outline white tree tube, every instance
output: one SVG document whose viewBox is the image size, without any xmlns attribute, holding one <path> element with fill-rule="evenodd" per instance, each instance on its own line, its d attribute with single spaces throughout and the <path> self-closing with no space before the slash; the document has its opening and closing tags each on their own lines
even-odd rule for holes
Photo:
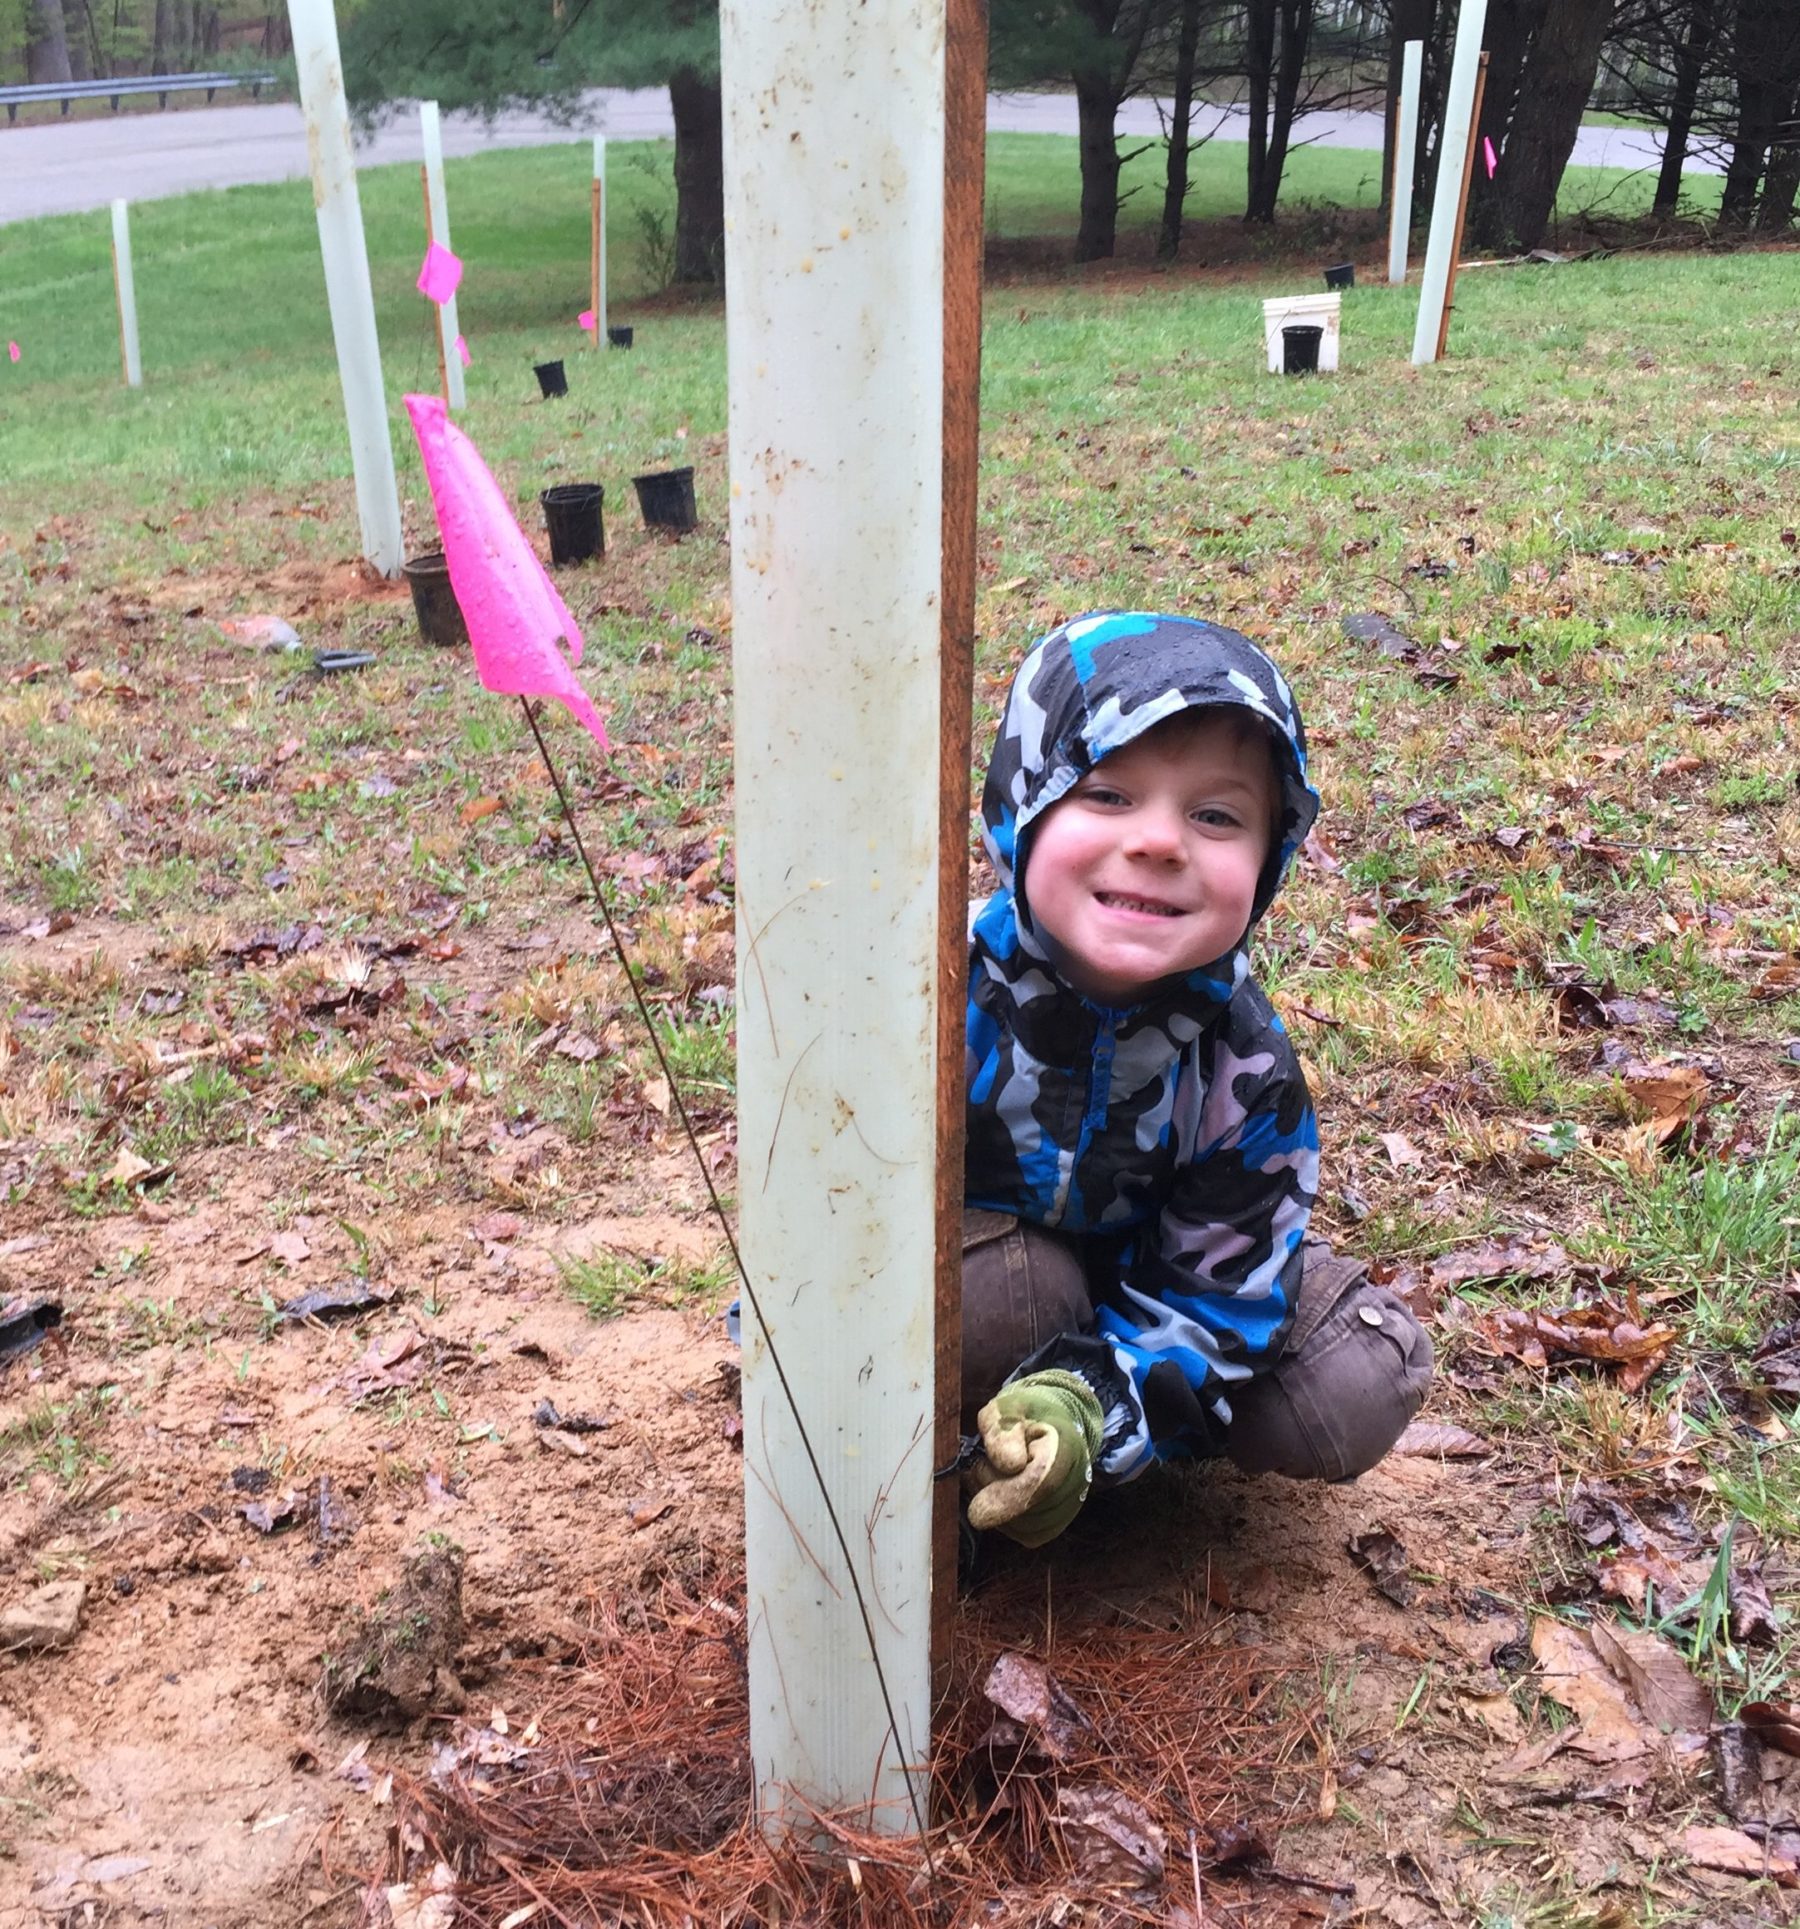
<svg viewBox="0 0 1800 1929">
<path fill-rule="evenodd" d="M 1388 280 L 1392 284 L 1402 284 L 1406 279 L 1413 197 L 1417 128 L 1421 91 L 1423 42 L 1409 39 L 1403 46 L 1402 76 L 1394 150 L 1394 173 L 1391 192 Z"/>
<path fill-rule="evenodd" d="M 744 1307 L 743 1373 L 751 1752 L 764 1826 L 804 1826 L 807 1805 L 854 1809 L 878 1830 L 909 1831 L 923 1805 L 929 1732 L 936 1129 L 944 291 L 945 0 L 881 0 L 821 9 L 793 0 L 723 0 L 722 31 L 737 825 L 739 1118 L 743 1253 L 769 1328 Z M 895 1717 L 891 1727 L 849 1574 L 775 1368 L 778 1353 L 850 1549 Z"/>
<path fill-rule="evenodd" d="M 1440 142 L 1427 249 L 1411 359 L 1416 366 L 1434 362 L 1448 289 L 1468 146 L 1473 136 L 1473 104 L 1488 0 L 1462 0 Z"/>
<path fill-rule="evenodd" d="M 448 250 L 452 248 L 447 209 L 439 110 L 436 101 L 422 101 L 419 106 L 420 126 L 430 219 L 430 238 Z M 445 374 L 448 406 L 455 411 L 467 406 L 463 365 L 455 346 L 460 331 L 455 293 L 444 302 L 437 305 L 441 356 Z"/>
<path fill-rule="evenodd" d="M 117 300 L 119 309 L 124 376 L 128 387 L 137 388 L 143 384 L 130 238 L 128 203 L 122 198 L 111 202 L 112 246 Z"/>
<path fill-rule="evenodd" d="M 311 179 L 350 443 L 364 556 L 386 577 L 398 576 L 404 559 L 400 509 L 351 137 L 332 0 L 288 0 L 294 55 L 307 136 Z"/>
<path fill-rule="evenodd" d="M 603 349 L 607 344 L 607 274 L 606 139 L 604 135 L 595 135 L 593 147 L 593 171 L 592 302 L 595 319 L 594 342 L 596 348 Z"/>
</svg>

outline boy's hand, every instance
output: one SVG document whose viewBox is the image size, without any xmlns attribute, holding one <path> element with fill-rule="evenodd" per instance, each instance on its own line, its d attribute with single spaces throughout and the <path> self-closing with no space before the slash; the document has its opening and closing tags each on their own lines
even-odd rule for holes
<svg viewBox="0 0 1800 1929">
<path fill-rule="evenodd" d="M 969 1524 L 978 1529 L 996 1529 L 1026 1547 L 1039 1547 L 1063 1532 L 1079 1511 L 1091 1483 L 1094 1459 L 1104 1436 L 1104 1415 L 1096 1397 L 1079 1375 L 1052 1368 L 1007 1384 L 976 1416 L 984 1456 L 964 1476 L 972 1492 L 968 1510 Z"/>
</svg>

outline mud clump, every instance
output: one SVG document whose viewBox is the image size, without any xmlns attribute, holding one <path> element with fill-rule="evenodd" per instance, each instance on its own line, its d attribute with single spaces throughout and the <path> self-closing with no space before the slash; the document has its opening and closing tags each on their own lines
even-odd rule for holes
<svg viewBox="0 0 1800 1929">
<path fill-rule="evenodd" d="M 320 1691 L 328 1713 L 368 1720 L 412 1719 L 429 1712 L 459 1712 L 467 1703 L 453 1666 L 465 1633 L 462 1600 L 464 1553 L 459 1547 L 434 1547 L 409 1558 L 399 1582 L 380 1596 L 370 1610 L 356 1610 L 325 1657 Z"/>
</svg>

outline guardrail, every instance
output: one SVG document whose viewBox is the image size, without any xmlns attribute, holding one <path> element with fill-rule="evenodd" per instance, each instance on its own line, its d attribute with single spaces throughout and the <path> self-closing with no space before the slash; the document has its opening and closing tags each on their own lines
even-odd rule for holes
<svg viewBox="0 0 1800 1929">
<path fill-rule="evenodd" d="M 205 90 L 209 103 L 219 88 L 249 86 L 255 99 L 264 85 L 274 85 L 276 75 L 232 72 L 213 72 L 172 75 L 126 77 L 0 87 L 0 101 L 6 104 L 9 122 L 15 122 L 19 105 L 52 100 L 60 101 L 62 114 L 66 117 L 73 99 L 107 98 L 116 113 L 122 96 L 155 93 L 165 110 L 170 92 Z"/>
</svg>

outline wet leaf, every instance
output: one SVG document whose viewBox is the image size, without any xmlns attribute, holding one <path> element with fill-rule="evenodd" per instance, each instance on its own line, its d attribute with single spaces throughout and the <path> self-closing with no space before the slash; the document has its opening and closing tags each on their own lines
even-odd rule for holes
<svg viewBox="0 0 1800 1929">
<path fill-rule="evenodd" d="M 1468 1283 L 1518 1279 L 1547 1278 L 1569 1272 L 1571 1263 L 1565 1250 L 1553 1241 L 1534 1245 L 1521 1238 L 1492 1242 L 1442 1255 L 1431 1263 L 1427 1275 L 1432 1286 L 1442 1292 Z"/>
<path fill-rule="evenodd" d="M 1752 995 L 1759 999 L 1777 999 L 1800 993 L 1800 958 L 1779 961 L 1770 966 L 1752 988 Z"/>
<path fill-rule="evenodd" d="M 1493 1452 L 1492 1443 L 1466 1429 L 1453 1425 L 1415 1421 L 1407 1426 L 1390 1451 L 1396 1455 L 1420 1457 L 1472 1458 Z"/>
<path fill-rule="evenodd" d="M 1472 1328 L 1495 1352 L 1541 1369 L 1554 1357 L 1578 1358 L 1621 1367 L 1620 1386 L 1634 1392 L 1646 1382 L 1666 1358 L 1677 1338 L 1674 1328 L 1658 1320 L 1642 1326 L 1624 1309 L 1604 1299 L 1592 1304 L 1561 1309 L 1491 1308 Z"/>
<path fill-rule="evenodd" d="M 1688 1860 L 1699 1867 L 1750 1878 L 1769 1878 L 1784 1888 L 1800 1887 L 1800 1863 L 1739 1830 L 1725 1827 L 1693 1825 L 1686 1829 L 1681 1842 Z"/>
<path fill-rule="evenodd" d="M 1065 1762 L 1094 1746 L 1093 1726 L 1084 1712 L 1043 1664 L 1026 1656 L 1009 1652 L 996 1658 L 981 1691 L 993 1706 L 1027 1730 L 1033 1745 L 1053 1762 Z"/>
<path fill-rule="evenodd" d="M 466 827 L 470 827 L 499 812 L 503 807 L 501 798 L 494 796 L 482 796 L 471 800 L 462 807 L 459 813 L 459 820 Z"/>
<path fill-rule="evenodd" d="M 1738 1717 L 1763 1745 L 1791 1756 L 1800 1757 L 1800 1702 L 1759 1701 L 1743 1703 L 1738 1712 Z"/>
<path fill-rule="evenodd" d="M 1351 1537 L 1346 1546 L 1356 1563 L 1371 1575 L 1379 1592 L 1400 1607 L 1409 1607 L 1416 1597 L 1418 1587 L 1409 1576 L 1409 1557 L 1405 1546 L 1393 1532 L 1385 1527 L 1379 1527 L 1366 1533 Z"/>
<path fill-rule="evenodd" d="M 1587 1632 L 1592 1648 L 1617 1679 L 1624 1683 L 1645 1719 L 1662 1733 L 1703 1734 L 1711 1727 L 1714 1712 L 1711 1694 L 1694 1678 L 1677 1649 L 1666 1637 L 1647 1631 L 1632 1631 L 1598 1620 Z"/>
<path fill-rule="evenodd" d="M 1533 1624 L 1531 1646 L 1543 1692 L 1576 1716 L 1580 1727 L 1568 1745 L 1592 1760 L 1615 1761 L 1642 1754 L 1656 1744 L 1657 1737 L 1644 1723 L 1624 1686 L 1604 1663 L 1583 1631 L 1544 1617 Z"/>
<path fill-rule="evenodd" d="M 1120 1790 L 1082 1783 L 1060 1787 L 1051 1820 L 1060 1831 L 1077 1874 L 1096 1887 L 1134 1889 L 1160 1887 L 1164 1877 L 1166 1838 L 1141 1804 Z"/>
</svg>

